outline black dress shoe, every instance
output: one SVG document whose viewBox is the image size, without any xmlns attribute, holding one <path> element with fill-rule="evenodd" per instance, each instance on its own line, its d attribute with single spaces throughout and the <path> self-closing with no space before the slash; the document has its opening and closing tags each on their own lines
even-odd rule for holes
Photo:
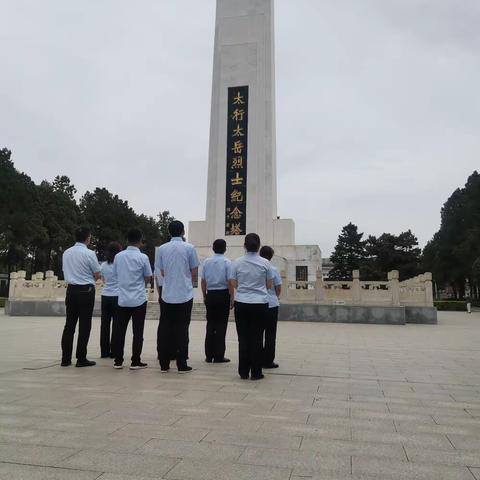
<svg viewBox="0 0 480 480">
<path fill-rule="evenodd" d="M 87 359 L 81 361 L 77 361 L 76 366 L 77 367 L 86 367 L 95 366 L 96 364 L 96 362 L 95 361 L 91 361 Z"/>
<path fill-rule="evenodd" d="M 190 372 L 194 369 L 193 368 L 189 366 L 185 366 L 183 367 L 179 367 L 178 369 L 178 373 L 181 374 L 185 374 Z"/>
<path fill-rule="evenodd" d="M 136 370 L 143 369 L 148 367 L 148 364 L 146 363 L 139 362 L 137 363 L 132 363 L 130 367 L 130 370 Z"/>
<path fill-rule="evenodd" d="M 263 365 L 263 368 L 268 369 L 272 369 L 279 368 L 279 365 L 277 363 L 273 362 L 272 363 L 267 365 Z"/>
<path fill-rule="evenodd" d="M 249 379 L 249 375 L 240 375 L 240 378 L 243 380 L 247 380 Z"/>
<path fill-rule="evenodd" d="M 205 362 L 208 363 L 212 363 L 213 359 L 211 358 L 205 358 Z"/>
<path fill-rule="evenodd" d="M 231 360 L 227 358 L 223 358 L 221 359 L 217 359 L 219 360 L 215 359 L 214 358 L 213 363 L 229 363 L 230 361 Z"/>
<path fill-rule="evenodd" d="M 70 361 L 62 361 L 61 364 L 62 367 L 67 367 L 71 365 L 73 363 Z"/>
<path fill-rule="evenodd" d="M 264 376 L 265 375 L 261 374 L 258 376 L 252 376 L 251 379 L 253 381 L 260 380 L 264 378 Z"/>
</svg>

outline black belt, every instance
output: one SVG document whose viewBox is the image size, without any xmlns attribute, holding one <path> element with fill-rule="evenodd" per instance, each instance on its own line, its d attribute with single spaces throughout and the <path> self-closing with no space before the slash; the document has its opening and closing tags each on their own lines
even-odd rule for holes
<svg viewBox="0 0 480 480">
<path fill-rule="evenodd" d="M 208 290 L 207 293 L 210 294 L 224 294 L 229 293 L 229 290 L 227 289 L 224 289 L 220 290 Z"/>
<path fill-rule="evenodd" d="M 68 284 L 67 289 L 73 290 L 86 291 L 94 290 L 95 288 L 95 286 L 91 284 L 81 285 Z"/>
</svg>

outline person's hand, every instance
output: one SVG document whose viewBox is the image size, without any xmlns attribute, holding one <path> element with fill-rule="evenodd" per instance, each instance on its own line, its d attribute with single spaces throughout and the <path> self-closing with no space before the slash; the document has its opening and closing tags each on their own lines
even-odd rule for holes
<svg viewBox="0 0 480 480">
<path fill-rule="evenodd" d="M 234 302 L 233 298 L 230 302 L 230 309 L 233 309 L 234 307 Z"/>
</svg>

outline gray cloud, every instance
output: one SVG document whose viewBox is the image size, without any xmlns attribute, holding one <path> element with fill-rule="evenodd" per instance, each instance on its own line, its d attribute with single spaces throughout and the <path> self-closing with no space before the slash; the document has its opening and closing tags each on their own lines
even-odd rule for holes
<svg viewBox="0 0 480 480">
<path fill-rule="evenodd" d="M 479 164 L 480 99 L 477 93 L 480 82 L 480 8 L 477 0 L 340 0 L 276 0 L 277 120 L 279 214 L 296 219 L 298 243 L 318 243 L 327 254 L 332 249 L 341 226 L 351 220 L 367 233 L 397 232 L 411 227 L 424 245 L 438 227 L 441 203 Z M 4 20 L 0 34 L 0 144 L 12 148 L 16 165 L 38 181 L 60 174 L 70 175 L 80 192 L 103 185 L 127 199 L 136 210 L 151 214 L 167 208 L 184 220 L 204 218 L 215 6 L 214 0 L 152 0 L 134 3 L 121 0 L 70 2 L 59 0 L 0 0 L 0 14 Z"/>
</svg>

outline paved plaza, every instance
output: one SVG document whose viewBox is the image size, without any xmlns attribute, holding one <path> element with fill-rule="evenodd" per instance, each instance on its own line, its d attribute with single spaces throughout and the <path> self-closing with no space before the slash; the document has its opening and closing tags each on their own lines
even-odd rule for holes
<svg viewBox="0 0 480 480">
<path fill-rule="evenodd" d="M 259 382 L 243 381 L 236 376 L 236 337 L 233 323 L 229 326 L 227 350 L 233 362 L 227 365 L 203 363 L 203 321 L 192 321 L 190 358 L 195 371 L 189 375 L 161 374 L 155 358 L 156 321 L 146 323 L 144 358 L 152 368 L 140 371 L 114 370 L 111 361 L 99 359 L 98 335 L 99 321 L 95 319 L 88 356 L 99 364 L 92 368 L 59 367 L 59 341 L 63 324 L 62 318 L 12 318 L 0 315 L 0 479 L 132 480 L 137 479 L 219 480 L 384 479 L 480 480 L 480 313 L 439 313 L 439 326 L 417 325 L 398 326 L 291 323 L 280 323 L 277 359 L 281 367 Z"/>
</svg>

